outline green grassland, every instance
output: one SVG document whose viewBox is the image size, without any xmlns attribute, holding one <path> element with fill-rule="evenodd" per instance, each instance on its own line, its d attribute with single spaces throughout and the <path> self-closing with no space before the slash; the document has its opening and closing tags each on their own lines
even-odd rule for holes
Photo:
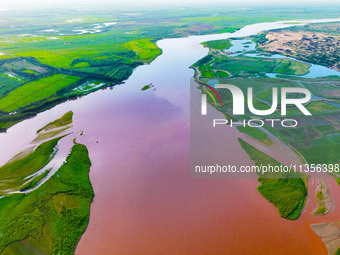
<svg viewBox="0 0 340 255">
<path fill-rule="evenodd" d="M 261 75 L 263 76 L 267 73 L 275 73 L 289 75 L 302 75 L 307 74 L 309 69 L 310 65 L 290 59 L 277 59 L 263 58 L 240 56 L 234 57 L 230 57 L 218 55 L 213 55 L 210 61 L 204 64 L 199 65 L 199 69 L 202 73 L 202 77 L 205 78 L 219 77 L 218 71 L 227 71 L 233 77 L 252 77 Z M 209 76 L 206 75 L 205 71 L 209 71 Z"/>
<path fill-rule="evenodd" d="M 138 56 L 138 58 L 143 60 L 147 62 L 149 62 L 156 58 L 157 56 L 161 54 L 161 50 L 156 44 L 156 43 L 150 41 L 150 39 L 138 39 L 140 40 L 135 40 L 125 43 L 124 46 L 125 47 L 130 50 L 134 51 Z"/>
<path fill-rule="evenodd" d="M 21 159 L 16 160 L 5 165 L 0 168 L 0 176 L 1 180 L 0 191 L 0 196 L 12 191 L 17 191 L 23 184 L 27 182 L 25 178 L 35 173 L 47 165 L 53 158 L 55 154 L 55 149 L 58 142 L 61 138 L 56 138 L 39 145 L 32 153 L 25 157 Z"/>
<path fill-rule="evenodd" d="M 62 55 L 56 54 L 52 52 L 45 50 L 41 51 L 37 51 L 29 52 L 14 54 L 19 57 L 33 57 L 35 58 L 43 64 L 49 65 L 55 67 L 57 67 L 68 68 L 73 61 L 73 59 L 67 57 Z"/>
<path fill-rule="evenodd" d="M 53 129 L 61 127 L 66 126 L 72 123 L 73 119 L 73 113 L 74 112 L 70 111 L 66 113 L 62 116 L 62 117 L 56 120 L 49 123 L 40 129 L 37 130 L 37 133 L 40 133 L 41 131 L 45 131 L 45 132 L 50 130 Z"/>
<path fill-rule="evenodd" d="M 0 252 L 3 254 L 73 254 L 76 246 L 88 223 L 90 206 L 93 196 L 93 192 L 89 178 L 89 171 L 90 163 L 87 150 L 85 146 L 80 144 L 75 144 L 72 148 L 71 152 L 66 161 L 54 175 L 41 186 L 37 189 L 27 194 L 16 194 L 4 197 L 0 199 L 0 231 L 1 235 L 0 244 Z"/>
<path fill-rule="evenodd" d="M 305 182 L 306 176 L 292 171 L 288 173 L 258 173 L 261 185 L 257 188 L 261 195 L 274 205 L 277 209 L 281 217 L 289 219 L 296 219 L 299 217 L 305 201 L 307 193 L 307 188 Z M 255 165 L 264 165 L 279 166 L 281 164 L 272 158 L 240 139 L 239 140 L 240 144 L 244 150 L 248 153 L 249 157 L 254 161 Z M 279 176 L 279 178 L 275 178 L 275 176 Z"/>
<path fill-rule="evenodd" d="M 324 195 L 322 189 L 323 186 L 321 186 L 320 190 L 316 193 L 316 197 L 318 206 L 316 210 L 314 212 L 315 215 L 321 215 L 325 214 L 326 210 L 324 199 Z"/>
<path fill-rule="evenodd" d="M 232 46 L 231 41 L 230 39 L 227 39 L 223 40 L 215 40 L 202 43 L 202 45 L 211 49 L 215 49 L 219 50 L 226 49 L 230 48 Z"/>
<path fill-rule="evenodd" d="M 17 109 L 45 99 L 51 96 L 61 89 L 67 87 L 80 79 L 79 77 L 71 76 L 60 74 L 55 74 L 57 75 L 50 76 L 34 81 L 27 83 L 16 89 L 12 91 L 4 97 L 0 99 L 0 110 L 9 112 L 13 111 Z"/>
</svg>

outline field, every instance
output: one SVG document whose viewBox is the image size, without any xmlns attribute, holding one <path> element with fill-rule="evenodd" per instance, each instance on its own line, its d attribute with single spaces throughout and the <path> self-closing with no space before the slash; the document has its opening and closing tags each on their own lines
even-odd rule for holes
<svg viewBox="0 0 340 255">
<path fill-rule="evenodd" d="M 264 132 L 259 129 L 248 127 L 250 126 L 237 126 L 237 128 L 239 131 L 244 133 L 252 137 L 261 141 L 263 141 L 267 139 L 268 137 L 268 135 Z"/>
<path fill-rule="evenodd" d="M 4 97 L 0 99 L 0 110 L 4 111 L 9 112 L 16 110 L 20 108 L 45 99 L 51 96 L 61 89 L 65 88 L 74 83 L 80 79 L 79 77 L 63 75 L 64 74 L 58 74 L 56 75 L 50 76 L 39 80 L 30 82 L 25 84 L 18 88 L 12 91 Z"/>
<path fill-rule="evenodd" d="M 134 40 L 126 43 L 123 45 L 130 50 L 134 51 L 138 56 L 138 58 L 143 60 L 147 62 L 149 62 L 156 58 L 157 56 L 161 54 L 161 51 L 155 43 L 150 41 L 150 39 L 142 39 L 138 40 Z"/>
<path fill-rule="evenodd" d="M 262 183 L 257 188 L 261 195 L 266 198 L 269 202 L 273 203 L 282 217 L 289 219 L 295 219 L 299 217 L 305 201 L 307 193 L 305 182 L 306 177 L 294 172 L 283 174 L 268 173 L 264 174 L 259 173 L 259 181 Z M 280 163 L 245 142 L 241 139 L 238 139 L 242 147 L 248 154 L 251 159 L 254 160 L 255 165 L 268 164 L 275 166 L 281 165 Z M 276 178 L 277 174 L 280 178 Z"/>
<path fill-rule="evenodd" d="M 227 40 L 215 40 L 202 43 L 205 46 L 211 49 L 214 49 L 219 50 L 226 49 L 232 46 L 231 41 L 230 39 L 225 39 Z"/>
<path fill-rule="evenodd" d="M 203 64 L 196 65 L 198 64 L 192 65 L 199 71 L 202 78 L 209 78 L 216 77 L 220 78 L 229 77 L 246 77 L 263 76 L 267 73 L 274 73 L 288 75 L 303 75 L 308 73 L 308 69 L 310 65 L 287 58 L 279 59 L 261 58 L 244 56 L 230 57 L 222 55 L 215 55 L 211 55 L 211 59 Z M 221 76 L 221 73 L 228 74 Z"/>
</svg>

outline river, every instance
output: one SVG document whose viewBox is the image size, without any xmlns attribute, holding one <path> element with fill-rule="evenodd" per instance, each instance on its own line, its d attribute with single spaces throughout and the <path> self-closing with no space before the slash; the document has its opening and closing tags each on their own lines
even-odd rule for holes
<svg viewBox="0 0 340 255">
<path fill-rule="evenodd" d="M 91 181 L 95 192 L 95 197 L 92 205 L 89 225 L 78 245 L 76 254 L 289 254 L 327 254 L 326 248 L 310 227 L 311 223 L 339 220 L 340 207 L 323 217 L 317 217 L 310 214 L 309 206 L 313 203 L 307 204 L 306 210 L 297 221 L 288 221 L 279 216 L 274 206 L 268 202 L 255 190 L 259 184 L 256 178 L 230 179 L 190 179 L 190 80 L 193 76 L 193 70 L 187 68 L 208 53 L 208 49 L 203 47 L 200 42 L 231 37 L 241 37 L 256 34 L 260 31 L 291 26 L 282 22 L 249 25 L 234 33 L 159 40 L 157 44 L 164 52 L 150 64 L 138 67 L 125 84 L 98 91 L 75 100 L 66 102 L 12 127 L 5 133 L 0 134 L 0 164 L 4 163 L 35 138 L 36 130 L 70 110 L 74 111 L 74 125 L 72 129 L 78 142 L 87 146 L 92 164 L 90 174 Z M 238 144 L 237 139 L 238 132 L 234 129 L 226 129 L 210 135 L 207 150 L 217 145 L 227 153 L 230 158 L 241 160 L 243 164 L 254 164 Z M 340 193 L 334 180 L 330 180 L 331 186 L 336 203 L 340 205 Z M 150 83 L 154 84 L 156 90 L 140 91 L 143 86 Z M 221 116 L 220 113 L 209 107 L 212 116 Z M 83 130 L 83 137 L 76 134 L 77 130 Z"/>
</svg>

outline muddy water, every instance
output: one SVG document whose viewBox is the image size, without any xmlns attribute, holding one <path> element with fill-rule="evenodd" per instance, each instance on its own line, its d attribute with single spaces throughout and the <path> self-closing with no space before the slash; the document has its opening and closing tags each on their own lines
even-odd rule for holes
<svg viewBox="0 0 340 255">
<path fill-rule="evenodd" d="M 59 105 L 48 111 L 14 126 L 5 134 L 0 134 L 0 163 L 4 163 L 20 149 L 34 139 L 36 130 L 71 109 L 74 113 L 74 125 L 73 130 L 78 142 L 83 143 L 88 147 L 92 164 L 90 175 L 95 192 L 95 197 L 91 209 L 90 223 L 77 248 L 76 254 L 326 254 L 326 250 L 320 240 L 310 229 L 309 224 L 321 221 L 338 221 L 339 208 L 324 217 L 311 216 L 307 205 L 306 211 L 298 221 L 290 221 L 280 218 L 274 207 L 259 195 L 256 189 L 258 183 L 255 178 L 241 179 L 191 179 L 189 169 L 190 162 L 189 139 L 189 85 L 193 72 L 187 67 L 207 54 L 207 50 L 201 46 L 199 42 L 230 37 L 240 37 L 257 33 L 262 30 L 289 26 L 282 23 L 263 23 L 249 26 L 233 34 L 224 34 L 162 40 L 158 42 L 164 53 L 149 65 L 137 68 L 126 84 L 94 93 L 82 98 Z M 243 150 L 238 146 L 236 130 L 232 129 L 216 134 L 210 134 L 207 150 L 217 147 L 227 152 L 226 157 L 234 158 L 245 164 L 253 164 Z M 335 195 L 336 203 L 340 204 L 340 194 L 334 181 L 330 185 Z M 153 82 L 156 90 L 141 91 L 142 86 Z M 84 135 L 80 136 L 75 133 L 79 130 L 84 130 Z M 220 113 L 208 108 L 212 115 Z"/>
</svg>

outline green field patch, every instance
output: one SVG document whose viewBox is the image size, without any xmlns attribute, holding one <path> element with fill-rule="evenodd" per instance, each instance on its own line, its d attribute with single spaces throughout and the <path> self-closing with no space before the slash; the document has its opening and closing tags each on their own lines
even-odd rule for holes
<svg viewBox="0 0 340 255">
<path fill-rule="evenodd" d="M 101 60 L 109 58 L 109 56 L 101 56 L 92 58 L 90 59 L 97 60 Z"/>
<path fill-rule="evenodd" d="M 335 143 L 340 144 L 340 134 L 333 134 L 326 137 L 331 141 Z"/>
<path fill-rule="evenodd" d="M 231 73 L 235 76 L 239 76 L 245 74 L 252 75 L 260 73 L 278 73 L 283 74 L 302 75 L 308 73 L 309 64 L 298 62 L 294 60 L 288 59 L 278 59 L 260 58 L 256 58 L 241 56 L 230 58 L 225 58 L 219 60 L 215 59 L 214 69 L 220 69 L 225 70 Z"/>
<path fill-rule="evenodd" d="M 81 78 L 73 76 L 69 76 L 62 74 L 58 74 L 51 76 L 27 83 L 16 89 L 10 92 L 10 93 L 0 100 L 0 110 L 6 111 L 10 112 L 38 101 L 42 100 L 49 97 L 54 94 L 59 90 L 63 88 L 67 87 L 80 79 Z"/>
<path fill-rule="evenodd" d="M 52 52 L 57 54 L 60 55 L 73 59 L 88 58 L 97 56 L 102 53 L 101 52 L 101 51 L 89 49 L 81 48 L 66 48 L 68 49 L 53 50 Z"/>
<path fill-rule="evenodd" d="M 338 99 L 340 96 L 340 80 L 339 78 L 334 80 L 331 86 L 329 83 L 333 80 L 329 79 L 317 79 L 317 82 L 309 82 L 305 81 L 301 82 L 303 86 L 307 88 L 309 90 L 316 96 L 333 99 L 336 98 Z"/>
<path fill-rule="evenodd" d="M 207 78 L 214 78 L 216 76 L 215 73 L 216 72 L 210 71 L 204 71 L 201 73 L 202 77 Z"/>
<path fill-rule="evenodd" d="M 53 201 L 54 207 L 57 213 L 58 214 L 59 214 L 64 210 L 79 208 L 79 205 L 77 200 L 76 195 L 72 194 L 63 193 L 59 193 L 53 196 Z"/>
<path fill-rule="evenodd" d="M 22 185 L 28 181 L 23 179 L 35 173 L 47 165 L 55 155 L 55 149 L 58 142 L 61 138 L 56 138 L 40 145 L 31 153 L 23 158 L 16 160 L 6 164 L 0 168 L 0 180 L 1 178 L 0 187 L 0 194 L 2 195 L 7 194 L 8 191 L 13 191 L 18 189 Z"/>
<path fill-rule="evenodd" d="M 68 111 L 70 112 L 65 113 L 62 117 L 56 120 L 49 123 L 40 129 L 37 130 L 37 133 L 40 133 L 42 131 L 46 131 L 60 127 L 68 125 L 72 123 L 73 113 L 72 111 Z"/>
<path fill-rule="evenodd" d="M 340 163 L 340 144 L 327 144 L 329 145 L 324 145 L 322 146 L 299 149 L 299 150 L 309 164 L 333 164 Z"/>
<path fill-rule="evenodd" d="M 217 71 L 216 73 L 219 78 L 226 78 L 230 76 L 227 72 L 221 71 Z"/>
<path fill-rule="evenodd" d="M 3 77 L 8 77 L 6 78 L 14 80 L 21 83 L 22 83 L 28 80 L 28 79 L 21 76 L 13 72 L 5 72 L 0 75 Z"/>
<path fill-rule="evenodd" d="M 156 43 L 149 41 L 152 39 L 138 39 L 140 40 L 135 40 L 125 43 L 124 46 L 125 47 L 130 50 L 134 51 L 138 56 L 138 58 L 146 61 L 150 61 L 156 58 L 156 57 L 162 53 L 161 49 L 158 47 Z"/>
<path fill-rule="evenodd" d="M 54 67 L 69 68 L 71 63 L 73 62 L 73 59 L 62 55 L 56 54 L 50 51 L 44 50 L 40 50 L 42 51 L 27 52 L 15 54 L 16 56 L 27 57 L 34 57 L 39 61 L 44 64 L 49 65 Z"/>
<path fill-rule="evenodd" d="M 75 68 L 82 67 L 86 67 L 90 66 L 88 62 L 79 62 L 75 64 L 71 67 Z"/>
<path fill-rule="evenodd" d="M 230 48 L 232 46 L 231 41 L 230 39 L 227 39 L 223 40 L 216 40 L 205 42 L 204 42 L 201 44 L 209 48 L 214 49 L 220 50 Z"/>
<path fill-rule="evenodd" d="M 9 59 L 13 57 L 9 55 L 1 55 L 0 53 L 0 59 Z"/>
<path fill-rule="evenodd" d="M 268 136 L 266 133 L 259 129 L 254 127 L 246 126 L 237 126 L 237 129 L 241 132 L 246 134 L 252 137 L 261 141 L 267 140 Z"/>
<path fill-rule="evenodd" d="M 43 173 L 33 178 L 32 179 L 21 186 L 19 188 L 20 191 L 26 191 L 31 189 L 35 187 L 47 176 L 50 171 L 50 168 Z"/>
<path fill-rule="evenodd" d="M 277 209 L 281 217 L 289 219 L 295 219 L 299 217 L 305 201 L 307 193 L 305 182 L 301 177 L 306 178 L 306 176 L 292 171 L 287 173 L 266 173 L 264 174 L 258 173 L 261 184 L 257 188 L 261 195 L 274 205 Z M 265 165 L 277 166 L 281 165 L 279 162 L 245 142 L 239 138 L 240 145 L 254 162 L 256 166 Z M 275 178 L 275 176 L 279 176 L 279 178 Z"/>
<path fill-rule="evenodd" d="M 14 89 L 22 84 L 21 82 L 15 79 L 13 79 L 7 75 L 3 73 L 0 73 L 0 98 L 2 97 L 4 93 Z"/>
<path fill-rule="evenodd" d="M 229 27 L 222 29 L 216 32 L 219 33 L 232 33 L 238 30 L 240 28 L 238 27 Z"/>
<path fill-rule="evenodd" d="M 24 70 L 24 72 L 32 74 L 39 74 L 35 71 L 31 70 Z"/>
<path fill-rule="evenodd" d="M 317 114 L 325 114 L 325 112 L 329 113 L 334 112 L 339 112 L 339 108 L 326 102 L 320 101 L 314 101 L 316 102 L 312 102 L 305 107 L 314 115 Z"/>
</svg>

